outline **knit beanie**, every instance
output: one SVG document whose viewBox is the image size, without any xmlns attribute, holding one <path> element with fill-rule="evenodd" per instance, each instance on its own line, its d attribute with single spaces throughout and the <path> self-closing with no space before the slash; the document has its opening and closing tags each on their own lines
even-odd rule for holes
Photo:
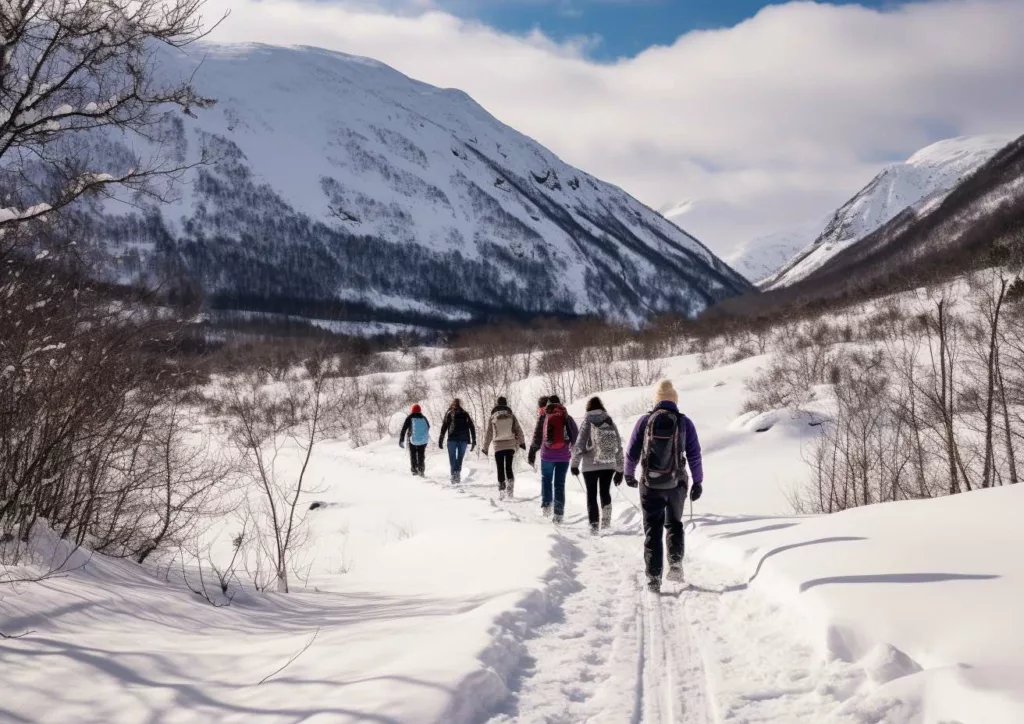
<svg viewBox="0 0 1024 724">
<path fill-rule="evenodd" d="M 507 401 L 506 397 L 502 396 L 501 396 L 497 398 L 497 406 L 507 406 Z"/>
<path fill-rule="evenodd" d="M 678 404 L 678 394 L 670 380 L 664 380 L 659 382 L 655 390 L 654 397 L 654 402 L 659 403 L 665 401 L 670 401 Z"/>
<path fill-rule="evenodd" d="M 421 406 L 418 404 L 413 404 L 411 410 L 412 413 L 421 413 Z"/>
</svg>

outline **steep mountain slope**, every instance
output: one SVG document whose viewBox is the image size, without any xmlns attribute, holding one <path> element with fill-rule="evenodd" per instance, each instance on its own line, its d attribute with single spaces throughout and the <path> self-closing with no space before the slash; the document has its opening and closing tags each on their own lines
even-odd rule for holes
<svg viewBox="0 0 1024 724">
<path fill-rule="evenodd" d="M 863 189 L 833 214 L 816 238 L 773 274 L 761 278 L 760 287 L 770 289 L 789 285 L 808 276 L 834 256 L 880 228 L 907 209 L 937 204 L 957 185 L 991 158 L 1013 139 L 1003 136 L 976 136 L 954 138 L 938 142 L 916 153 L 905 162 L 886 167 Z"/>
<path fill-rule="evenodd" d="M 783 307 L 816 306 L 831 300 L 861 299 L 955 277 L 967 271 L 1007 260 L 1024 258 L 1024 139 L 1023 135 L 1005 147 L 952 190 L 936 200 L 905 210 L 880 228 L 854 244 L 848 245 L 805 277 L 790 285 L 778 287 L 761 294 L 724 302 L 715 311 L 727 314 L 754 315 L 770 314 Z"/>
<path fill-rule="evenodd" d="M 167 72 L 192 73 L 201 92 L 218 100 L 214 109 L 169 120 L 162 143 L 183 157 L 193 156 L 200 143 L 215 154 L 216 162 L 190 173 L 190 184 L 172 206 L 139 211 L 108 204 L 97 234 L 106 238 L 121 261 L 112 272 L 123 278 L 177 278 L 200 284 L 220 307 L 343 319 L 391 320 L 429 324 L 489 315 L 593 314 L 633 321 L 667 310 L 692 314 L 751 287 L 692 237 L 620 190 L 567 165 L 540 145 L 496 120 L 461 91 L 433 88 L 372 60 L 310 48 L 205 45 L 167 59 Z"/>
</svg>

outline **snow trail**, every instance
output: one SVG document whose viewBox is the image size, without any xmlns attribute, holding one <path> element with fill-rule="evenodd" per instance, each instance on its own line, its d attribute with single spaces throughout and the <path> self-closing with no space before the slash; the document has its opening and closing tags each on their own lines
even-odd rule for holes
<svg viewBox="0 0 1024 724">
<path fill-rule="evenodd" d="M 640 520 L 595 537 L 590 535 L 586 515 L 574 515 L 555 530 L 585 553 L 576 570 L 580 589 L 565 599 L 561 618 L 536 630 L 527 645 L 528 655 L 520 685 L 509 705 L 490 720 L 492 724 L 530 720 L 558 724 L 629 721 L 638 724 L 707 724 L 718 720 L 710 715 L 707 689 L 706 654 L 697 646 L 697 639 L 685 614 L 686 585 L 667 583 L 661 596 L 649 594 L 644 585 Z M 462 493 L 488 499 L 491 504 L 505 510 L 519 522 L 552 525 L 535 507 L 531 513 L 523 500 L 501 501 L 479 490 L 488 483 L 468 486 L 465 482 L 458 488 Z"/>
<path fill-rule="evenodd" d="M 483 499 L 524 525 L 551 525 L 558 535 L 583 553 L 574 570 L 578 586 L 564 598 L 560 615 L 531 632 L 518 681 L 509 684 L 513 695 L 487 722 L 494 724 L 515 722 L 673 724 L 718 724 L 725 722 L 829 721 L 834 710 L 855 694 L 865 679 L 859 666 L 835 661 L 824 666 L 812 642 L 799 639 L 800 621 L 796 614 L 779 608 L 748 589 L 735 571 L 687 553 L 687 583 L 664 582 L 661 595 L 648 594 L 643 573 L 641 521 L 625 495 L 615 494 L 619 523 L 599 536 L 590 535 L 582 493 L 568 481 L 566 523 L 557 527 L 541 516 L 532 478 L 517 479 L 517 499 L 500 501 L 488 470 L 481 466 L 456 489 L 459 494 Z M 687 525 L 689 551 L 693 549 L 692 525 Z"/>
</svg>

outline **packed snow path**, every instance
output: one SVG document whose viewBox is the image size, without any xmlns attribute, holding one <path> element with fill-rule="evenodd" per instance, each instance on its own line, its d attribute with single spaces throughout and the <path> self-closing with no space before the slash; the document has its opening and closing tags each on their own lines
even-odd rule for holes
<svg viewBox="0 0 1024 724">
<path fill-rule="evenodd" d="M 734 572 L 688 554 L 686 584 L 665 583 L 661 596 L 649 594 L 644 587 L 640 512 L 635 508 L 635 493 L 624 488 L 612 492 L 616 524 L 597 538 L 589 533 L 583 489 L 570 477 L 567 481 L 567 506 L 565 524 L 553 528 L 574 550 L 573 584 L 557 617 L 532 632 L 518 677 L 508 682 L 514 695 L 490 720 L 491 724 L 526 722 L 565 724 L 609 722 L 703 724 L 731 721 L 743 722 L 822 721 L 853 692 L 849 686 L 832 686 L 850 675 L 842 666 L 823 671 L 811 641 L 794 640 L 801 630 L 800 622 L 750 592 Z M 519 470 L 515 500 L 500 501 L 488 460 L 472 458 L 462 486 L 452 486 L 436 472 L 442 461 L 435 457 L 432 483 L 453 489 L 453 494 L 479 497 L 525 524 L 553 525 L 539 513 L 539 475 L 526 468 Z"/>
</svg>

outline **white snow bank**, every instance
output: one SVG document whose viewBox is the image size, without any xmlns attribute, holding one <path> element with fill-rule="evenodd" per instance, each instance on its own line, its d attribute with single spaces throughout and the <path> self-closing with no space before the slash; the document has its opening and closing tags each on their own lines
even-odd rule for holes
<svg viewBox="0 0 1024 724">
<path fill-rule="evenodd" d="M 743 568 L 749 587 L 759 589 L 780 602 L 798 605 L 827 660 L 861 663 L 868 679 L 880 686 L 867 695 L 879 703 L 923 699 L 924 712 L 888 713 L 880 722 L 1024 722 L 1024 627 L 1020 623 L 1021 602 L 1024 598 L 1024 559 L 1019 555 L 1024 539 L 1018 516 L 1024 501 L 1024 488 L 1008 486 L 934 500 L 904 502 L 860 508 L 835 515 L 803 518 L 706 516 L 698 528 L 700 555 Z"/>
<path fill-rule="evenodd" d="M 17 722 L 295 722 L 474 722 L 486 717 L 508 694 L 506 684 L 521 665 L 522 641 L 532 628 L 550 619 L 566 589 L 575 555 L 570 545 L 553 537 L 550 527 L 519 524 L 490 504 L 408 476 L 400 449 L 387 446 L 384 470 L 367 468 L 375 453 L 346 451 L 341 445 L 324 445 L 314 460 L 312 473 L 318 492 L 309 498 L 325 504 L 311 513 L 313 547 L 304 557 L 311 565 L 308 589 L 291 595 L 241 593 L 229 607 L 214 608 L 175 582 L 168 583 L 133 563 L 95 556 L 81 569 L 43 583 L 4 588 L 0 597 L 0 632 L 25 637 L 0 641 L 0 720 Z M 263 684 L 257 684 L 299 652 L 316 634 L 314 642 L 292 664 Z"/>
</svg>

